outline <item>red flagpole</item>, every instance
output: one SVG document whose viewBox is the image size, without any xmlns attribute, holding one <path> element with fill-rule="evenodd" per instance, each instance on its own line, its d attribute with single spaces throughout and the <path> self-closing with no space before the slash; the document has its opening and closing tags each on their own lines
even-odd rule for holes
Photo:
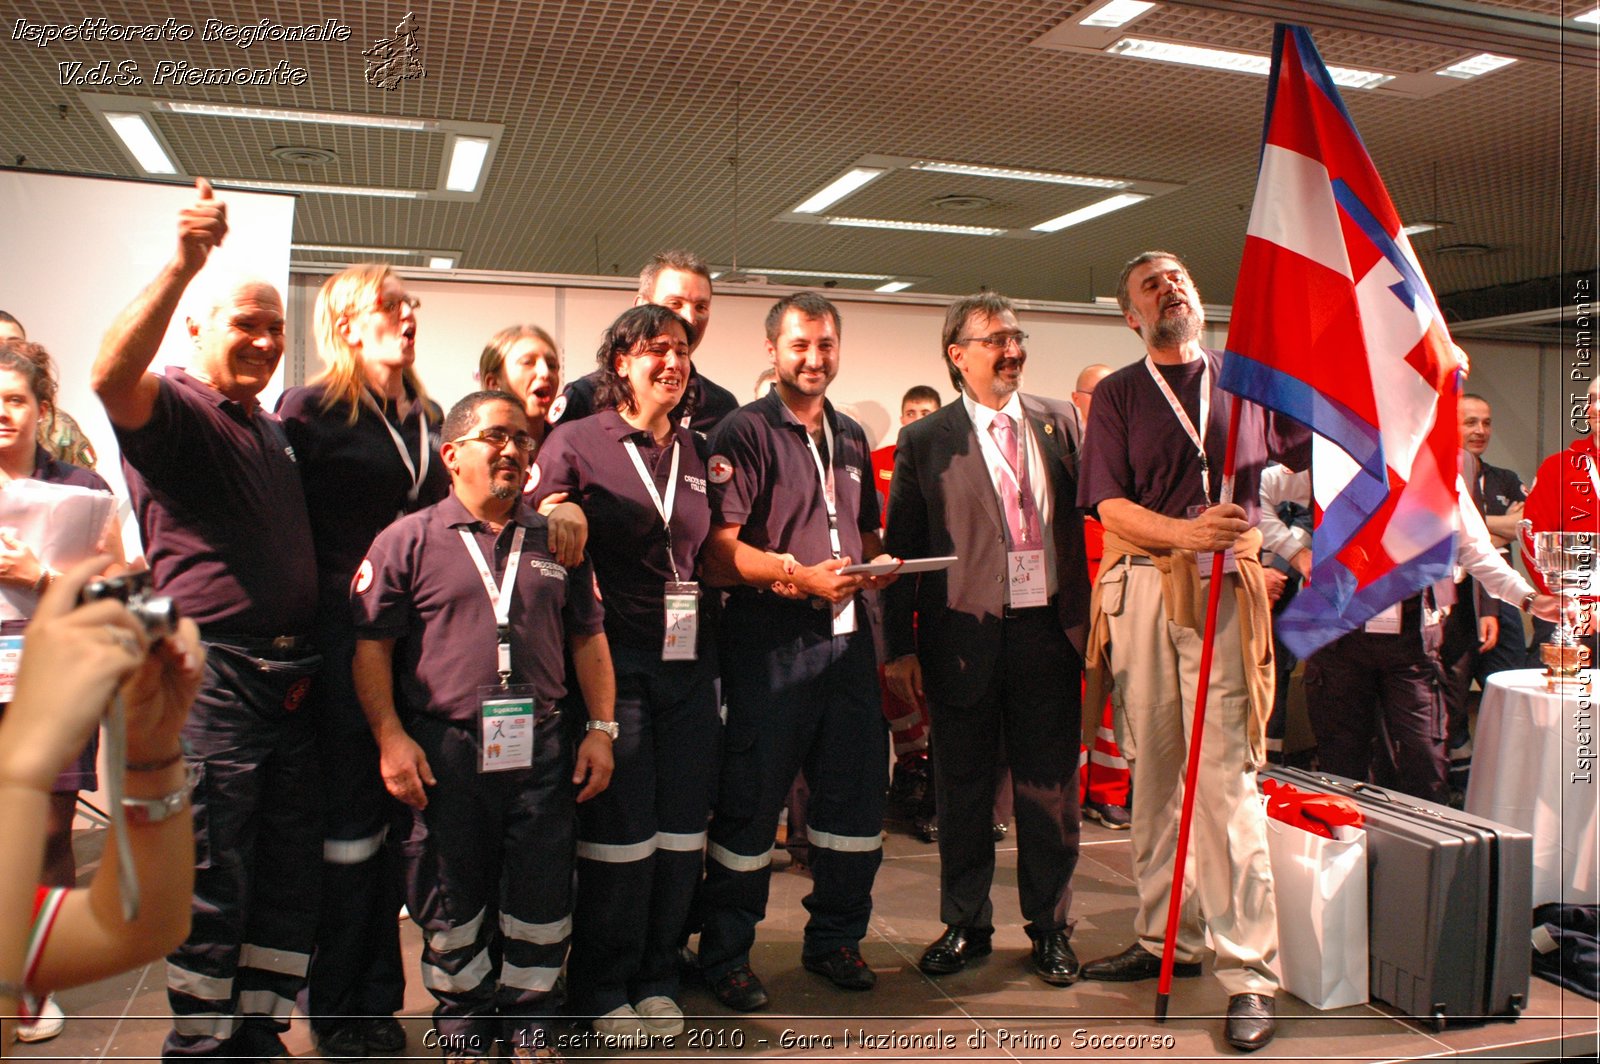
<svg viewBox="0 0 1600 1064">
<path fill-rule="evenodd" d="M 1180 820 L 1154 1018 L 1157 1023 L 1164 1023 L 1167 1014 L 1175 957 L 1176 937 L 1180 918 L 1184 877 L 1193 813 L 1214 647 L 1216 623 L 1223 580 L 1224 550 L 1213 551 L 1211 579 L 1208 592 L 1202 651 L 1197 682 L 1193 723 L 1189 745 L 1183 802 Z M 1232 502 L 1236 444 L 1242 404 L 1236 397 L 1231 403 L 1220 502 Z"/>
</svg>

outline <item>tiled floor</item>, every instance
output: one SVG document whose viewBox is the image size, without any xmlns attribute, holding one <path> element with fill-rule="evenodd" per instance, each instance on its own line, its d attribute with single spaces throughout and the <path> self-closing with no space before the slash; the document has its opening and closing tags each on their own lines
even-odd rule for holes
<svg viewBox="0 0 1600 1064">
<path fill-rule="evenodd" d="M 799 967 L 798 952 L 809 878 L 787 870 L 774 875 L 769 919 L 762 926 L 753 963 L 772 995 L 771 1010 L 749 1016 L 732 1016 L 699 987 L 685 990 L 690 1033 L 647 1048 L 620 1052 L 593 1045 L 568 1045 L 572 1059 L 720 1058 L 767 1055 L 817 1059 L 915 1060 L 944 1055 L 981 1060 L 1097 1059 L 1181 1061 L 1236 1056 L 1220 1038 L 1226 995 L 1211 977 L 1175 981 L 1167 1024 L 1153 1023 L 1154 984 L 1081 983 L 1065 990 L 1046 987 L 1026 970 L 1027 943 L 1016 908 L 1014 843 L 1002 842 L 995 894 L 997 931 L 994 954 L 959 974 L 931 980 L 914 967 L 923 946 L 937 936 L 937 858 L 933 847 L 892 832 L 877 883 L 871 933 L 862 951 L 880 978 L 875 992 L 846 994 Z M 1279 996 L 1280 1034 L 1259 1059 L 1377 1061 L 1462 1056 L 1478 1059 L 1533 1061 L 1593 1057 L 1600 1023 L 1600 1005 L 1535 978 L 1522 1020 L 1436 1033 L 1373 1004 L 1323 1014 L 1286 995 Z M 60 995 L 71 1018 L 65 1034 L 50 1043 L 12 1047 L 19 1058 L 65 1060 L 142 1060 L 155 1058 L 167 1026 L 162 969 L 155 967 Z M 1086 961 L 1126 946 L 1133 908 L 1127 835 L 1085 823 L 1083 856 L 1076 877 L 1074 948 Z M 408 922 L 401 927 L 412 978 L 403 1019 L 411 1037 L 407 1055 L 388 1059 L 437 1059 L 437 1050 L 426 1047 L 432 1001 L 415 979 L 420 937 Z M 285 1042 L 296 1057 L 316 1059 L 304 1021 L 297 1019 Z"/>
</svg>

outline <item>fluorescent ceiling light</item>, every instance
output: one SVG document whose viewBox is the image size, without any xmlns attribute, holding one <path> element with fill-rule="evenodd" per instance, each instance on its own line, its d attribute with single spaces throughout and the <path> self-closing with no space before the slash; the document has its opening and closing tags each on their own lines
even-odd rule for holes
<svg viewBox="0 0 1600 1064">
<path fill-rule="evenodd" d="M 1106 51 L 1111 54 L 1263 76 L 1270 75 L 1271 61 L 1269 56 L 1237 52 L 1186 44 L 1125 37 L 1108 47 Z M 1327 70 L 1333 82 L 1344 87 L 1370 90 L 1393 80 L 1392 75 L 1341 67 L 1328 66 Z"/>
<path fill-rule="evenodd" d="M 1080 25 L 1102 28 L 1114 28 L 1127 24 L 1156 6 L 1153 2 L 1142 0 L 1110 0 L 1080 20 Z"/>
<path fill-rule="evenodd" d="M 455 264 L 455 258 L 447 256 L 433 256 L 429 258 L 428 267 L 432 269 L 448 270 L 454 268 Z"/>
<path fill-rule="evenodd" d="M 852 217 L 830 216 L 825 219 L 827 224 L 834 225 L 963 235 L 996 236 L 1004 235 L 1007 230 L 1000 228 L 933 223 Z"/>
<path fill-rule="evenodd" d="M 1114 189 L 1129 187 L 1129 182 L 1118 179 L 1091 177 L 1053 172 L 983 165 L 923 160 L 910 164 L 908 169 L 971 176 L 1019 180 L 1043 183 Z"/>
<path fill-rule="evenodd" d="M 881 293 L 893 293 L 902 291 L 912 286 L 913 282 L 905 281 L 892 281 L 879 286 L 874 290 Z"/>
<path fill-rule="evenodd" d="M 1448 222 L 1432 221 L 1419 221 L 1402 227 L 1402 233 L 1409 237 L 1436 230 L 1449 224 Z"/>
<path fill-rule="evenodd" d="M 1487 53 L 1482 53 L 1435 72 L 1440 76 L 1462 79 L 1471 79 L 1504 67 L 1516 62 L 1515 58 L 1502 57 Z"/>
<path fill-rule="evenodd" d="M 846 280 L 880 281 L 889 279 L 892 275 L 869 273 L 852 273 L 821 270 L 777 269 L 755 267 L 747 267 L 742 272 L 762 275 L 830 278 Z"/>
<path fill-rule="evenodd" d="M 174 113 L 255 120 L 355 126 L 420 131 L 432 131 L 439 129 L 439 123 L 433 120 L 377 115 L 285 109 L 179 101 L 153 101 L 154 108 Z"/>
<path fill-rule="evenodd" d="M 272 191 L 363 196 L 382 198 L 413 199 L 426 198 L 426 191 L 412 189 L 390 188 L 267 181 L 219 178 L 214 183 L 227 187 Z"/>
<path fill-rule="evenodd" d="M 135 113 L 106 113 L 106 118 L 114 132 L 132 154 L 140 167 L 148 174 L 177 174 L 176 166 L 156 138 L 152 129 L 143 115 Z"/>
<path fill-rule="evenodd" d="M 445 188 L 450 191 L 463 192 L 476 192 L 490 143 L 490 139 L 457 135 L 453 139 L 451 159 Z"/>
<path fill-rule="evenodd" d="M 420 255 L 418 251 L 402 248 L 344 245 L 292 243 L 290 249 L 309 252 L 338 253 L 349 252 L 354 253 L 411 256 Z"/>
<path fill-rule="evenodd" d="M 1573 21 L 1600 25 L 1600 6 L 1594 9 L 1581 15 L 1574 16 Z"/>
<path fill-rule="evenodd" d="M 852 169 L 829 184 L 793 209 L 793 213 L 810 214 L 818 213 L 884 174 L 888 170 L 881 168 L 856 167 Z"/>
<path fill-rule="evenodd" d="M 1140 193 L 1123 193 L 1099 201 L 1084 207 L 1030 227 L 1035 231 L 1046 233 L 1056 232 L 1146 200 L 1150 196 Z"/>
</svg>

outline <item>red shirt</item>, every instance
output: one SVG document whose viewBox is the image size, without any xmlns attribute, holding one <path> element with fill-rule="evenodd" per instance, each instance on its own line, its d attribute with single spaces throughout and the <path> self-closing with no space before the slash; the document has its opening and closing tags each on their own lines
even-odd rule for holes
<svg viewBox="0 0 1600 1064">
<path fill-rule="evenodd" d="M 1525 502 L 1524 517 L 1531 522 L 1532 531 L 1600 532 L 1600 468 L 1597 464 L 1597 449 L 1591 436 L 1574 441 L 1567 449 L 1547 457 L 1541 465 Z M 1542 592 L 1550 593 L 1533 559 L 1531 538 L 1524 536 L 1523 541 L 1524 564 L 1535 586 Z"/>
<path fill-rule="evenodd" d="M 870 456 L 873 485 L 879 496 L 880 509 L 883 513 L 883 519 L 886 524 L 887 507 L 897 447 L 893 444 L 872 451 Z"/>
</svg>

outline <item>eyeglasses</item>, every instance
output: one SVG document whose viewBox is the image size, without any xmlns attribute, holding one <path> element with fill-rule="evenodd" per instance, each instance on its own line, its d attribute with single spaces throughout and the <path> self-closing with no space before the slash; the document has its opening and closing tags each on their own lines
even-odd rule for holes
<svg viewBox="0 0 1600 1064">
<path fill-rule="evenodd" d="M 519 430 L 515 431 L 499 426 L 491 426 L 475 434 L 461 437 L 451 442 L 456 444 L 475 441 L 483 442 L 498 450 L 503 449 L 508 442 L 512 442 L 521 451 L 526 454 L 534 451 L 537 446 L 537 440 L 528 432 Z"/>
<path fill-rule="evenodd" d="M 1020 350 L 1025 347 L 1028 336 L 1024 331 L 1013 333 L 999 333 L 984 337 L 966 337 L 958 338 L 958 343 L 978 343 L 997 352 L 1002 352 L 1006 350 L 1013 344 Z"/>
<path fill-rule="evenodd" d="M 639 345 L 632 353 L 638 355 L 645 355 L 664 359 L 670 354 L 675 353 L 684 358 L 689 358 L 689 350 L 687 344 L 676 344 L 665 342 L 651 342 Z"/>
<path fill-rule="evenodd" d="M 421 300 L 410 296 L 402 296 L 388 299 L 380 299 L 374 309 L 379 312 L 391 316 L 396 314 L 403 306 L 407 306 L 414 312 L 420 308 L 422 304 Z"/>
</svg>

